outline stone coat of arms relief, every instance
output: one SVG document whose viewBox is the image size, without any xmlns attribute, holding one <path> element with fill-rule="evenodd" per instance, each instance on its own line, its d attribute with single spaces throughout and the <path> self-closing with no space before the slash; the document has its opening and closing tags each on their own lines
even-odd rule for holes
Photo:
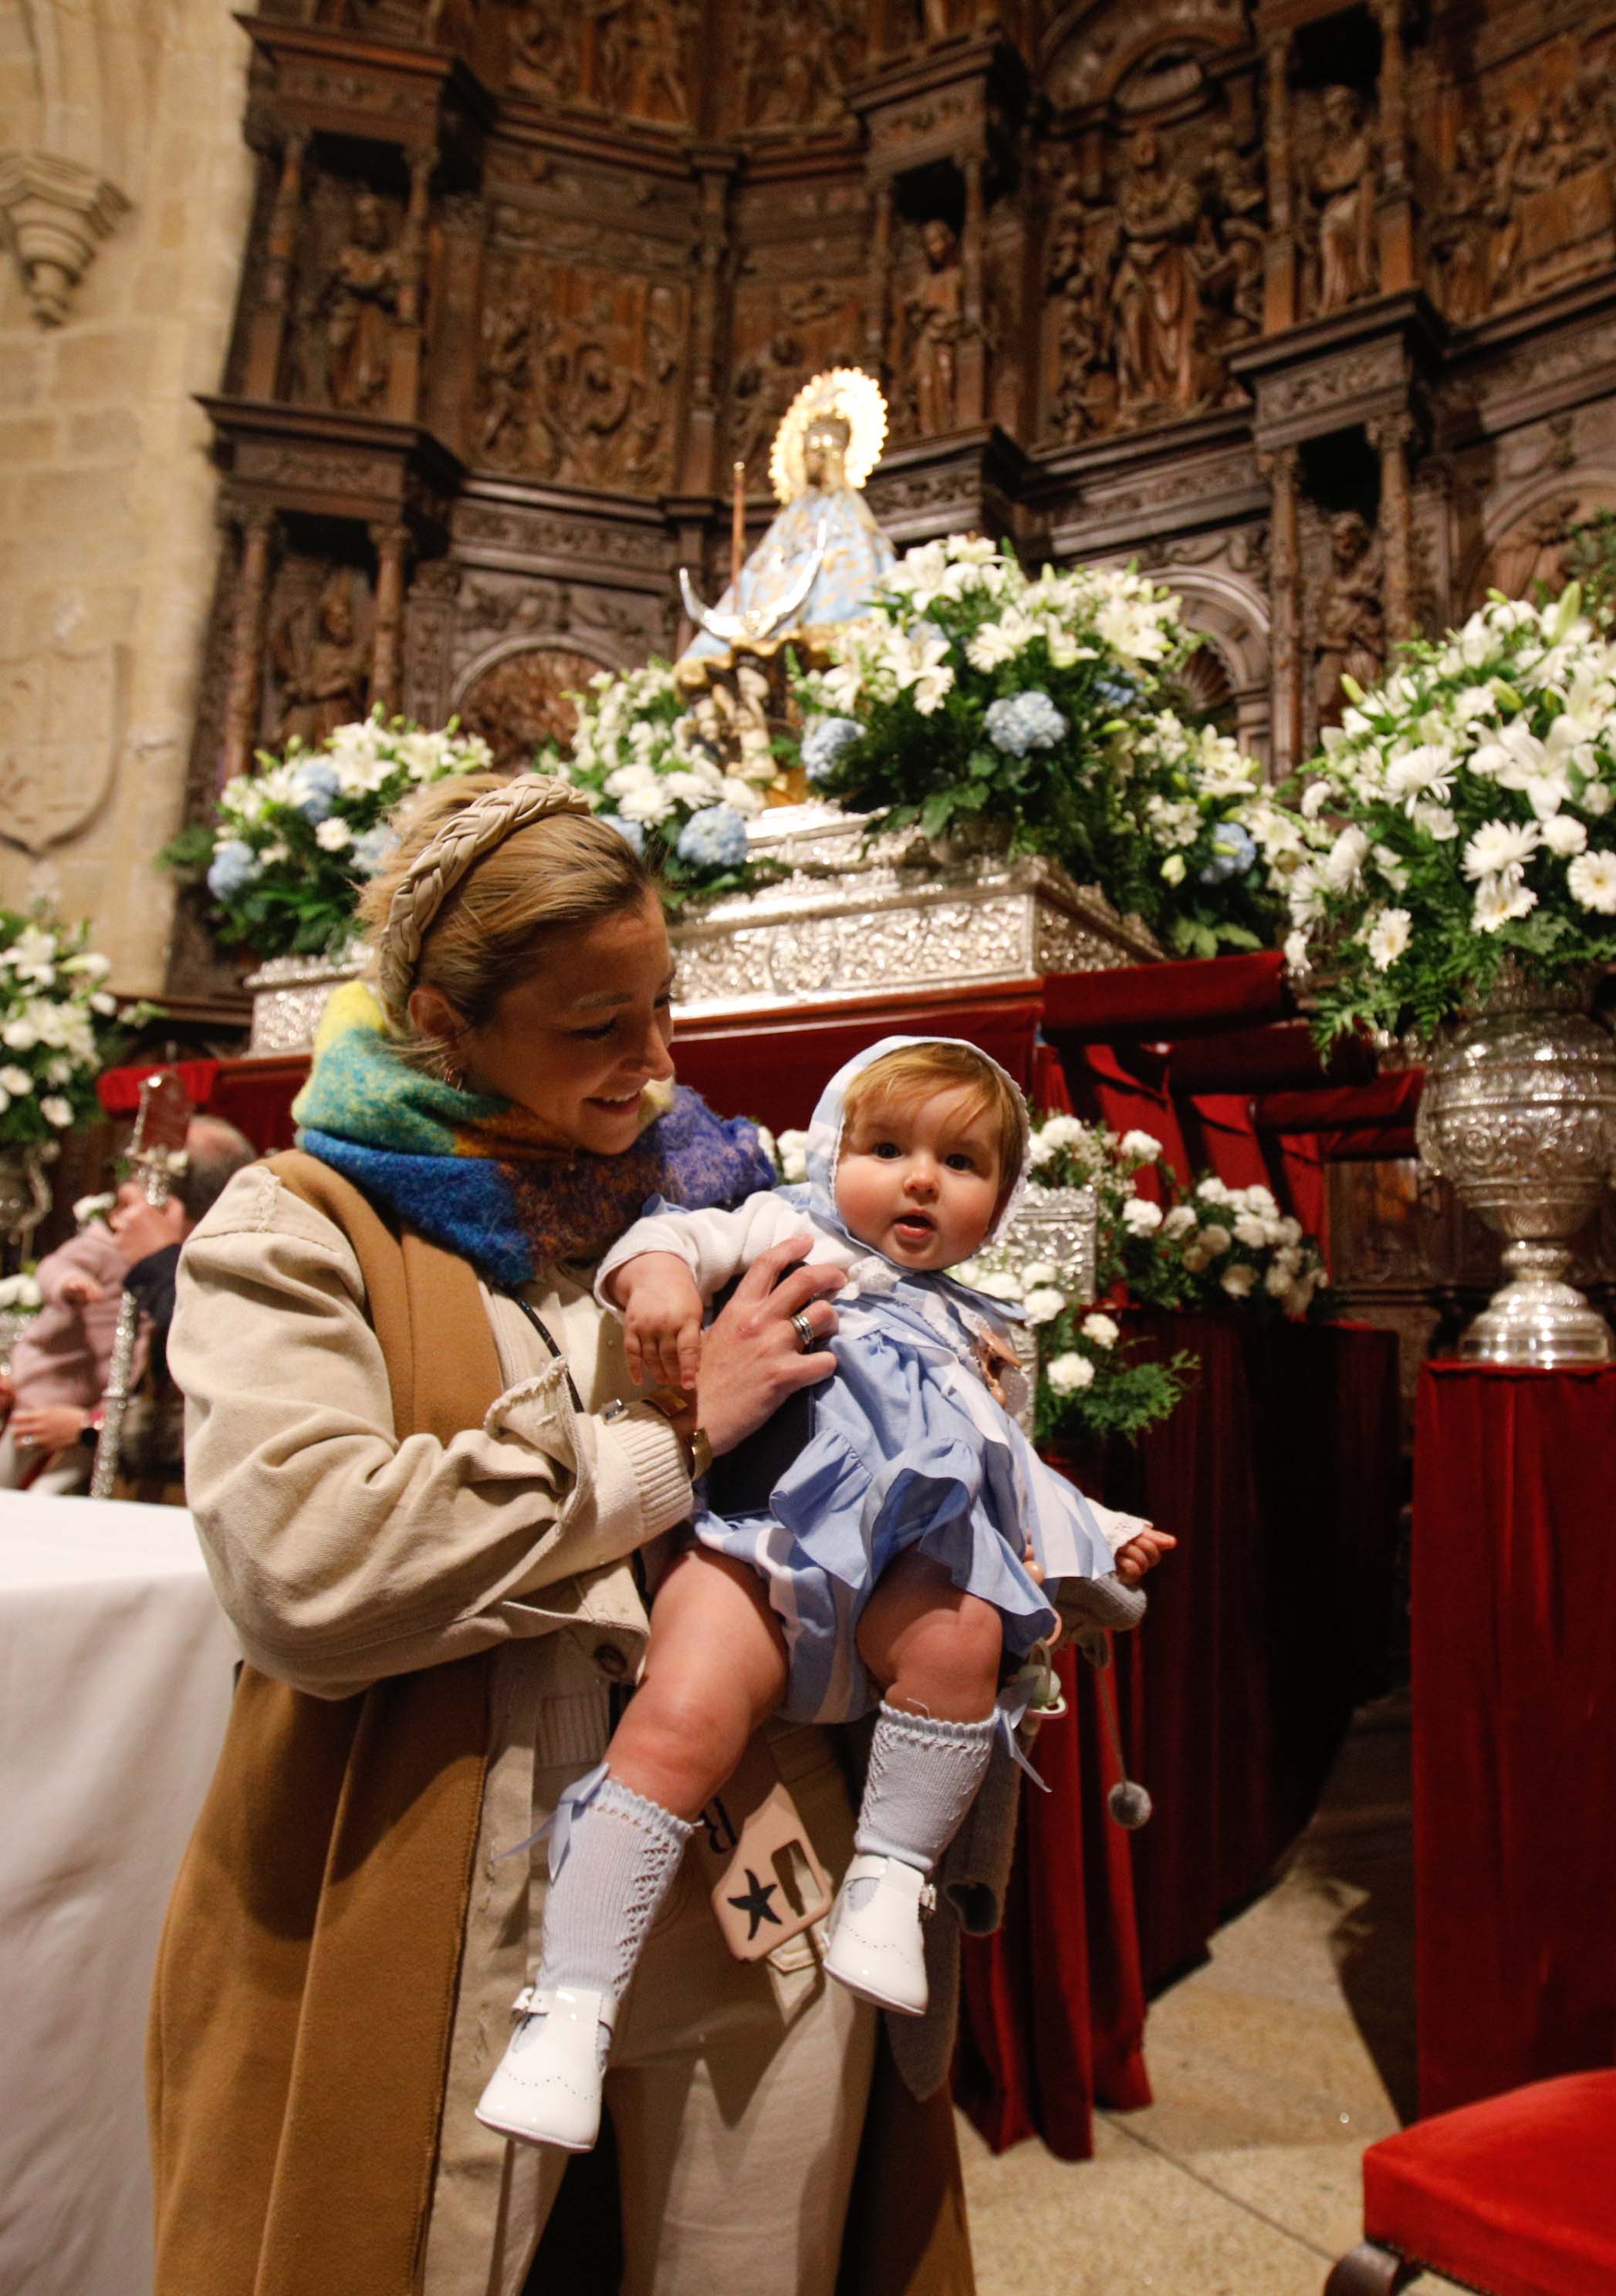
<svg viewBox="0 0 1616 2296">
<path fill-rule="evenodd" d="M 71 652 L 57 644 L 0 661 L 0 840 L 36 858 L 83 831 L 100 810 L 111 790 L 127 729 L 132 668 L 130 649 L 119 644 Z"/>
</svg>

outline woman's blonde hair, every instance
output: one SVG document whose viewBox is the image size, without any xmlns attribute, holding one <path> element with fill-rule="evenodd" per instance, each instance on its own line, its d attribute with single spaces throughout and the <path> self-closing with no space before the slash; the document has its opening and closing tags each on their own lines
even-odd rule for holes
<svg viewBox="0 0 1616 2296">
<path fill-rule="evenodd" d="M 971 1113 L 987 1112 L 993 1118 L 997 1134 L 1001 1206 L 1021 1173 L 1029 1145 L 1029 1124 L 1024 1097 L 994 1061 L 971 1046 L 946 1040 L 931 1040 L 897 1049 L 877 1059 L 851 1080 L 844 1098 L 844 1129 L 860 1111 L 867 1111 L 873 1104 L 905 1105 L 940 1090 L 963 1087 L 972 1091 Z"/>
<path fill-rule="evenodd" d="M 494 773 L 451 776 L 425 787 L 394 816 L 399 841 L 384 869 L 365 889 L 358 906 L 367 944 L 374 953 L 383 1009 L 401 1055 L 418 1067 L 440 1069 L 452 1063 L 456 1038 L 433 1036 L 417 1028 L 406 1009 L 409 992 L 418 986 L 437 989 L 457 1015 L 461 1035 L 487 1025 L 504 995 L 530 977 L 547 936 L 637 906 L 654 889 L 651 873 L 621 833 L 586 812 L 562 808 L 514 823 L 501 835 L 498 807 L 481 807 L 495 816 L 483 834 L 488 840 L 450 886 L 401 963 L 395 898 L 436 840 L 453 844 L 449 833 L 477 802 L 525 786 Z"/>
</svg>

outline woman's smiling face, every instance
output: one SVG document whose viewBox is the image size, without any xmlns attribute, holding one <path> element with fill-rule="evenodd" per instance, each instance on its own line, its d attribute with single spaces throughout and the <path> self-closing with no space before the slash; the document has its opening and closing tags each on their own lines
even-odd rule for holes
<svg viewBox="0 0 1616 2296">
<path fill-rule="evenodd" d="M 543 940 L 530 977 L 503 996 L 489 1023 L 454 1036 L 455 1050 L 470 1084 L 518 1103 L 557 1144 L 611 1156 L 632 1146 L 641 1129 L 640 1101 L 646 1085 L 672 1078 L 672 962 L 660 905 L 649 892 L 641 903 L 584 925 L 552 931 Z M 435 1014 L 422 1013 L 428 1026 L 438 1026 Z"/>
</svg>

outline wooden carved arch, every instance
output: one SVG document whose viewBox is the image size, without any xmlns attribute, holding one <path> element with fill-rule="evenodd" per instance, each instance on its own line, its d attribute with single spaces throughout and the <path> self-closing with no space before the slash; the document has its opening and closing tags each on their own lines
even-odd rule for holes
<svg viewBox="0 0 1616 2296">
<path fill-rule="evenodd" d="M 466 731 L 480 734 L 490 745 L 497 768 L 514 771 L 529 764 L 535 751 L 554 740 L 565 749 L 576 730 L 577 709 L 567 694 L 582 689 L 601 669 L 614 670 L 622 666 L 593 638 L 562 633 L 537 638 L 525 635 L 500 641 L 473 660 L 457 679 L 451 701 Z"/>
</svg>

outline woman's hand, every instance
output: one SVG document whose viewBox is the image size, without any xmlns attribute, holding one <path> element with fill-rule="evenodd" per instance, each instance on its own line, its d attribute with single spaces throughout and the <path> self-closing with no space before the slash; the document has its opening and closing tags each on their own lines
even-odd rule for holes
<svg viewBox="0 0 1616 2296">
<path fill-rule="evenodd" d="M 699 1390 L 700 1419 L 716 1456 L 727 1452 L 762 1424 L 792 1392 L 826 1379 L 836 1368 L 836 1358 L 824 1345 L 837 1329 L 838 1319 L 826 1297 L 846 1282 L 844 1272 L 831 1266 L 797 1267 L 812 1244 L 806 1234 L 786 1239 L 761 1255 L 740 1282 L 733 1296 L 703 1336 Z M 805 1315 L 819 1345 L 805 1354 L 792 1316 Z"/>
</svg>

